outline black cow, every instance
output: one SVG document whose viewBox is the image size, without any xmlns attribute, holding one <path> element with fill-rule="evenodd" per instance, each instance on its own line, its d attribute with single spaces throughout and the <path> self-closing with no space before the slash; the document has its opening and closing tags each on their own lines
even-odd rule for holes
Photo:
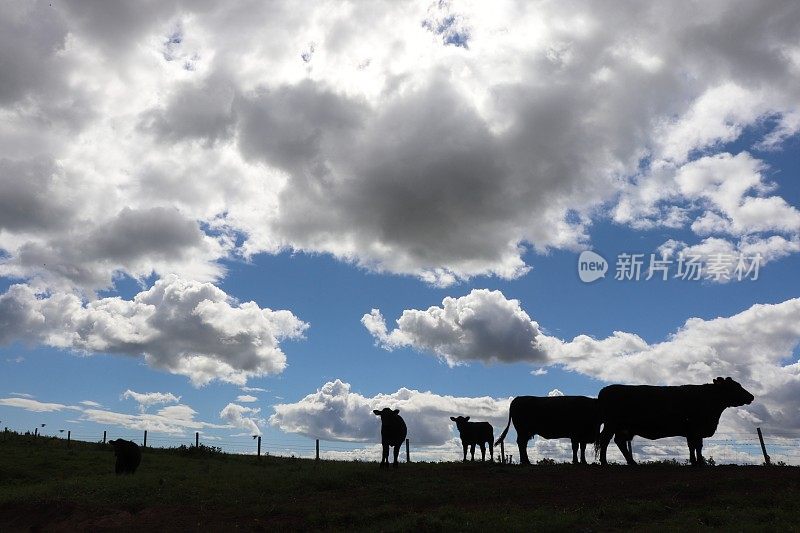
<svg viewBox="0 0 800 533">
<path fill-rule="evenodd" d="M 122 474 L 134 474 L 141 461 L 141 452 L 139 446 L 134 442 L 121 439 L 110 440 L 109 443 L 114 449 L 116 458 L 115 467 L 115 472 L 117 475 Z"/>
<path fill-rule="evenodd" d="M 560 396 L 548 397 L 520 396 L 513 399 L 510 406 L 509 423 L 495 444 L 497 445 L 504 440 L 512 421 L 517 434 L 517 440 L 520 456 L 520 464 L 530 464 L 526 450 L 528 441 L 537 434 L 546 439 L 571 438 L 573 452 L 573 463 L 578 464 L 577 452 L 580 445 L 581 458 L 580 462 L 586 465 L 585 452 L 586 444 L 596 442 L 600 428 L 599 408 L 596 399 L 580 396 Z"/>
<path fill-rule="evenodd" d="M 403 419 L 399 414 L 399 409 L 392 410 L 388 408 L 380 410 L 373 410 L 373 413 L 381 418 L 381 432 L 382 454 L 381 467 L 388 466 L 389 447 L 394 446 L 394 467 L 398 467 L 398 456 L 400 449 L 406 438 L 407 434 L 407 428 Z"/>
<path fill-rule="evenodd" d="M 490 461 L 493 461 L 493 427 L 487 422 L 469 422 L 469 417 L 460 416 L 456 417 L 449 418 L 456 423 L 462 443 L 463 449 L 463 462 L 466 462 L 467 450 L 469 445 L 471 453 L 471 460 L 474 461 L 475 448 L 476 444 L 480 446 L 481 452 L 481 462 L 485 461 L 486 447 L 487 442 L 490 449 Z"/>
<path fill-rule="evenodd" d="M 632 438 L 637 435 L 651 440 L 681 435 L 687 439 L 691 464 L 704 465 L 705 461 L 701 452 L 703 438 L 711 437 L 716 431 L 721 414 L 726 408 L 750 404 L 755 397 L 730 377 L 725 378 L 717 377 L 712 384 L 675 386 L 611 385 L 601 389 L 598 398 L 602 419 L 604 426 L 596 447 L 599 451 L 601 464 L 606 464 L 606 451 L 612 436 L 629 465 L 635 464 L 630 445 Z"/>
</svg>

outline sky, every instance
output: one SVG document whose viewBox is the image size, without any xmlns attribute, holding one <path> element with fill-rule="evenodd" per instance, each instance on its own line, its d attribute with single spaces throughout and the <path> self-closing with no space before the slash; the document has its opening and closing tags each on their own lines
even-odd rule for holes
<svg viewBox="0 0 800 533">
<path fill-rule="evenodd" d="M 610 383 L 668 385 L 709 383 L 717 376 L 732 377 L 757 397 L 751 405 L 727 409 L 705 453 L 730 462 L 760 462 L 754 428 L 763 429 L 774 459 L 800 464 L 800 180 L 800 7 L 793 1 L 623 2 L 216 2 L 171 0 L 138 2 L 60 1 L 1 2 L 0 36 L 0 427 L 91 440 L 124 436 L 162 446 L 193 442 L 196 431 L 207 444 L 252 454 L 254 435 L 262 435 L 266 451 L 308 455 L 316 438 L 329 457 L 376 459 L 380 425 L 372 409 L 400 408 L 418 457 L 453 460 L 461 453 L 451 415 L 491 421 L 498 436 L 507 423 L 509 402 L 515 395 L 595 395 Z M 635 453 L 646 458 L 686 458 L 685 443 L 635 440 Z M 531 458 L 566 458 L 568 442 L 533 440 Z"/>
</svg>

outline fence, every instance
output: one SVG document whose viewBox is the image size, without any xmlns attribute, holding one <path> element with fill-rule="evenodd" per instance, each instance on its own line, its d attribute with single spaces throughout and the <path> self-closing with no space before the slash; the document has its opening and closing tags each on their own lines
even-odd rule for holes
<svg viewBox="0 0 800 533">
<path fill-rule="evenodd" d="M 293 457 L 322 460 L 375 461 L 381 457 L 380 443 L 327 441 L 293 436 L 282 439 L 253 436 L 222 438 L 197 432 L 186 436 L 153 433 L 146 430 L 134 433 L 129 430 L 120 432 L 105 430 L 101 433 L 66 430 L 46 434 L 36 429 L 31 434 L 42 437 L 63 439 L 68 446 L 71 441 L 104 442 L 117 438 L 133 441 L 147 447 L 163 448 L 179 446 L 213 446 L 229 453 L 259 456 Z M 787 464 L 800 465 L 800 439 L 771 436 L 769 429 L 758 428 L 751 433 L 720 433 L 704 440 L 703 455 L 719 464 Z M 684 439 L 673 438 L 654 441 L 638 438 L 633 441 L 633 450 L 638 460 L 674 460 L 685 463 L 689 455 Z M 460 461 L 464 455 L 458 439 L 442 445 L 416 445 L 408 438 L 398 458 L 402 461 L 432 461 L 437 462 Z M 572 456 L 571 445 L 568 439 L 546 440 L 536 437 L 528 447 L 529 458 L 534 462 L 542 460 L 570 461 Z M 517 444 L 512 441 L 494 448 L 495 460 L 514 463 L 518 461 Z M 609 460 L 623 462 L 613 442 L 609 447 Z M 480 450 L 476 449 L 476 458 L 480 460 Z M 488 461 L 491 452 L 487 449 L 486 456 Z"/>
</svg>

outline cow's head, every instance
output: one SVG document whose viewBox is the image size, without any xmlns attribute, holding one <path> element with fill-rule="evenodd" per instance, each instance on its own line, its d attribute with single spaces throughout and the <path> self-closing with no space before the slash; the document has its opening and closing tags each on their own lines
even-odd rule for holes
<svg viewBox="0 0 800 533">
<path fill-rule="evenodd" d="M 466 425 L 470 418 L 469 416 L 465 417 L 464 416 L 452 417 L 451 415 L 450 419 L 455 422 L 459 430 Z"/>
<path fill-rule="evenodd" d="M 381 417 L 381 421 L 383 422 L 394 419 L 399 415 L 399 410 L 397 409 L 392 410 L 388 408 L 385 408 L 381 410 L 373 410 L 373 413 L 377 416 Z"/>
<path fill-rule="evenodd" d="M 724 378 L 718 377 L 713 380 L 713 383 L 721 392 L 722 397 L 728 407 L 735 407 L 749 404 L 754 400 L 754 396 L 749 392 L 743 388 L 740 384 L 729 377 Z"/>
</svg>

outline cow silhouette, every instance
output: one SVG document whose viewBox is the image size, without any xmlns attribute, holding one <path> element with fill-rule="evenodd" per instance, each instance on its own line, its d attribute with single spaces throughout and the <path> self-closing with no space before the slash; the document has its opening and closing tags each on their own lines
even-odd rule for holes
<svg viewBox="0 0 800 533">
<path fill-rule="evenodd" d="M 666 437 L 681 436 L 686 438 L 689 449 L 690 463 L 694 465 L 705 465 L 705 460 L 702 455 L 703 438 L 711 437 L 716 431 L 721 414 L 727 408 L 749 404 L 754 400 L 754 396 L 733 379 L 717 377 L 711 384 L 674 386 L 612 385 L 603 388 L 598 395 L 601 417 L 604 425 L 596 447 L 599 451 L 601 464 L 607 464 L 606 457 L 607 448 L 612 437 L 629 465 L 635 464 L 630 443 L 633 437 L 637 435 L 652 440 Z"/>
<path fill-rule="evenodd" d="M 585 451 L 586 445 L 597 441 L 600 428 L 600 420 L 597 399 L 581 396 L 558 396 L 552 397 L 518 396 L 512 400 L 510 407 L 509 421 L 505 429 L 494 445 L 500 444 L 504 439 L 512 422 L 517 433 L 517 442 L 519 449 L 520 464 L 526 465 L 530 464 L 526 449 L 528 441 L 536 435 L 546 439 L 567 438 L 571 439 L 574 465 L 578 463 L 578 450 L 580 446 L 580 464 L 586 464 Z"/>
<path fill-rule="evenodd" d="M 493 445 L 494 441 L 493 427 L 487 422 L 469 422 L 470 417 L 459 416 L 455 417 L 451 416 L 450 419 L 455 422 L 462 442 L 463 452 L 463 462 L 466 462 L 467 448 L 470 447 L 471 455 L 471 460 L 474 461 L 475 449 L 476 444 L 480 446 L 481 452 L 481 462 L 485 461 L 486 449 L 487 442 L 490 450 L 490 461 L 493 461 Z"/>
<path fill-rule="evenodd" d="M 113 447 L 116 458 L 115 467 L 115 472 L 117 475 L 122 474 L 134 474 L 141 461 L 141 451 L 138 445 L 131 441 L 120 439 L 115 440 L 110 440 L 109 444 Z"/>
<path fill-rule="evenodd" d="M 381 467 L 388 467 L 389 446 L 394 447 L 394 461 L 393 466 L 397 467 L 400 448 L 407 436 L 407 428 L 403 419 L 399 414 L 399 409 L 392 410 L 388 408 L 380 410 L 373 410 L 373 413 L 381 418 L 381 434 L 382 452 Z"/>
</svg>

